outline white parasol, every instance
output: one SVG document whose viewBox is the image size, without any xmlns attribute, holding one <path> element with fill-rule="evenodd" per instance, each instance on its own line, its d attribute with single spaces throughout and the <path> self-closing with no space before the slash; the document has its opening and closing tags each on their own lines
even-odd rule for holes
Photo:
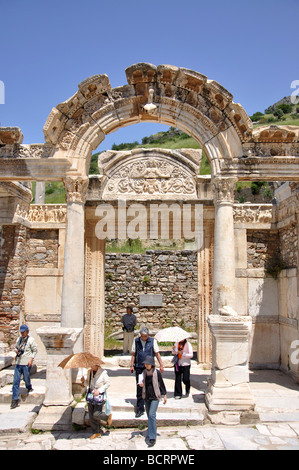
<svg viewBox="0 0 299 470">
<path fill-rule="evenodd" d="M 192 336 L 191 335 L 191 334 L 179 327 L 170 327 L 159 331 L 155 336 L 155 339 L 159 342 L 179 342 Z"/>
</svg>

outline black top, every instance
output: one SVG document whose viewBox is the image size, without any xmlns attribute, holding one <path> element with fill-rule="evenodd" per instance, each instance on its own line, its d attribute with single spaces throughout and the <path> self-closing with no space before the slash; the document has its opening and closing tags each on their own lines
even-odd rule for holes
<svg viewBox="0 0 299 470">
<path fill-rule="evenodd" d="M 154 389 L 153 384 L 153 378 L 152 376 L 148 376 L 146 375 L 145 379 L 146 391 L 146 395 L 145 399 L 148 400 L 157 400 Z M 160 371 L 158 370 L 157 369 L 158 378 L 158 382 L 160 390 L 162 396 L 166 395 L 166 388 Z"/>
<path fill-rule="evenodd" d="M 123 314 L 122 320 L 121 320 L 123 324 L 126 331 L 130 332 L 134 331 L 134 327 L 136 326 L 137 320 L 135 315 L 133 314 L 125 314 L 124 316 Z"/>
</svg>

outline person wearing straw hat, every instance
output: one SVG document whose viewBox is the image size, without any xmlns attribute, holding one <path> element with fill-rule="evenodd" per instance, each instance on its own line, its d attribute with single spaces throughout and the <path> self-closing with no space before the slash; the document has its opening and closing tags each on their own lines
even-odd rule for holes
<svg viewBox="0 0 299 470">
<path fill-rule="evenodd" d="M 151 447 L 155 445 L 157 433 L 157 425 L 156 414 L 159 402 L 163 397 L 163 404 L 167 404 L 166 388 L 160 371 L 155 368 L 155 359 L 151 356 L 147 356 L 143 362 L 145 368 L 139 379 L 139 385 L 142 390 L 142 394 L 148 419 L 148 431 L 146 441 L 149 447 Z"/>
<path fill-rule="evenodd" d="M 181 340 L 183 341 L 176 342 L 171 353 L 175 355 L 176 361 L 174 361 L 175 381 L 174 395 L 175 399 L 182 399 L 182 380 L 186 388 L 186 392 L 185 397 L 188 397 L 190 392 L 190 377 L 191 359 L 193 356 L 193 351 L 192 346 L 186 339 Z"/>
<path fill-rule="evenodd" d="M 94 397 L 98 397 L 100 394 L 104 394 L 110 385 L 110 380 L 107 371 L 101 368 L 103 361 L 99 360 L 99 364 L 96 364 L 92 366 L 88 373 L 87 379 L 86 381 L 84 375 L 81 379 L 82 384 L 88 387 L 88 393 L 92 393 Z M 100 426 L 102 421 L 106 422 L 106 426 L 110 426 L 112 422 L 112 414 L 107 415 L 103 409 L 105 402 L 97 404 L 88 402 L 88 408 L 89 418 L 93 434 L 89 439 L 94 439 L 101 436 L 101 430 Z"/>
</svg>

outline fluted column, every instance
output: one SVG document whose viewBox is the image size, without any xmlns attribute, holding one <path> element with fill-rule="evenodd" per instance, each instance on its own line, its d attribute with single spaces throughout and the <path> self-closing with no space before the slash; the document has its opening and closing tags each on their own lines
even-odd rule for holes
<svg viewBox="0 0 299 470">
<path fill-rule="evenodd" d="M 229 307 L 234 310 L 235 308 L 235 250 L 234 235 L 233 212 L 234 193 L 236 178 L 216 178 L 213 180 L 214 190 L 215 218 L 214 251 L 213 290 L 213 314 L 218 314 L 223 307 Z"/>
<path fill-rule="evenodd" d="M 66 190 L 67 208 L 67 221 L 63 273 L 62 295 L 61 314 L 61 327 L 70 328 L 83 328 L 84 324 L 84 207 L 88 185 L 88 178 L 75 177 L 74 176 L 65 178 L 64 182 Z M 76 344 L 76 352 L 83 351 L 83 337 L 81 335 Z"/>
</svg>

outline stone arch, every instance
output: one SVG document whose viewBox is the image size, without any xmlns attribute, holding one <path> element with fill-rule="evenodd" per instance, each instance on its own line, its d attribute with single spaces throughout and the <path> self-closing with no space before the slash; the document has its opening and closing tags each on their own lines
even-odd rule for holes
<svg viewBox="0 0 299 470">
<path fill-rule="evenodd" d="M 71 172 L 84 176 L 87 174 L 92 151 L 96 149 L 106 136 L 121 127 L 142 122 L 155 122 L 179 128 L 187 133 L 203 146 L 210 162 L 213 177 L 221 172 L 221 161 L 243 156 L 242 144 L 252 139 L 252 122 L 240 104 L 234 104 L 232 95 L 214 80 L 208 80 L 206 76 L 189 69 L 166 65 L 157 66 L 146 63 L 138 63 L 126 69 L 128 85 L 112 88 L 107 75 L 95 75 L 85 80 L 78 85 L 79 90 L 66 101 L 53 108 L 44 127 L 45 143 L 56 146 L 55 156 L 66 156 L 71 162 Z"/>
</svg>

